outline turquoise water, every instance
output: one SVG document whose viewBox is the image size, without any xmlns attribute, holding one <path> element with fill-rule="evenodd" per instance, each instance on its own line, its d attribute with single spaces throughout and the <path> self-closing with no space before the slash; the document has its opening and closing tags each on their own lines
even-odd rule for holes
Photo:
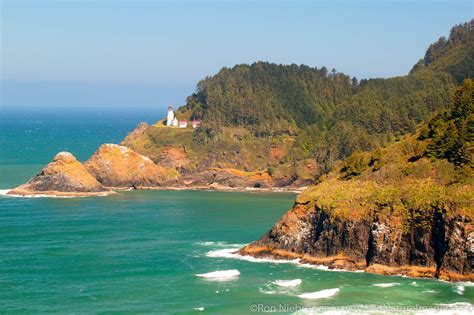
<svg viewBox="0 0 474 315">
<path fill-rule="evenodd" d="M 163 110 L 143 109 L 123 109 L 119 110 L 107 109 L 96 110 L 92 109 L 77 109 L 61 110 L 50 108 L 43 108 L 39 109 L 31 108 L 14 109 L 0 106 L 0 188 L 6 188 L 23 183 L 42 168 L 45 164 L 51 161 L 55 154 L 63 150 L 72 152 L 81 162 L 88 159 L 101 143 L 118 143 L 141 121 L 152 123 L 164 115 Z"/>
<path fill-rule="evenodd" d="M 14 198 L 0 195 L 0 312 L 35 313 L 91 313 L 104 312 L 246 314 L 255 307 L 261 310 L 282 310 L 286 313 L 293 313 L 295 308 L 307 308 L 302 313 L 341 310 L 349 314 L 355 312 L 366 313 L 368 305 L 381 311 L 401 312 L 404 307 L 419 307 L 413 313 L 454 312 L 473 312 L 474 288 L 470 283 L 449 283 L 426 279 L 415 279 L 326 270 L 289 263 L 260 262 L 232 255 L 231 251 L 261 236 L 293 203 L 294 195 L 289 194 L 164 191 L 130 191 L 107 197 L 73 198 Z M 81 159 L 86 159 L 101 142 L 117 142 L 140 120 L 154 120 L 152 113 L 133 114 L 116 112 L 113 119 L 101 116 L 87 115 L 81 119 L 79 114 L 57 113 L 54 118 L 11 113 L 8 119 L 1 119 L 1 188 L 8 188 L 20 183 L 32 175 L 59 150 L 69 149 Z M 293 287 L 278 286 L 275 281 L 301 279 L 301 284 Z M 216 271 L 227 271 L 227 277 L 217 279 L 198 276 Z M 317 292 L 312 299 L 304 298 L 305 293 Z M 241 274 L 230 278 L 231 270 L 236 270 Z M 37 131 L 32 134 L 25 132 L 25 126 Z"/>
</svg>

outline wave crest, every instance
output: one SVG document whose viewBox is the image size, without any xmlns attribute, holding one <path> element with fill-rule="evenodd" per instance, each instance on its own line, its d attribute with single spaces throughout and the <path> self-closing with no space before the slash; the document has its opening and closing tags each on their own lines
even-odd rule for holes
<svg viewBox="0 0 474 315">
<path fill-rule="evenodd" d="M 227 270 L 215 271 L 207 273 L 201 274 L 196 274 L 197 277 L 205 278 L 205 279 L 217 281 L 223 281 L 236 279 L 240 274 L 239 270 L 233 269 L 231 270 Z"/>
<path fill-rule="evenodd" d="M 305 293 L 298 295 L 297 296 L 303 299 L 320 299 L 332 297 L 340 292 L 340 289 L 338 288 L 333 288 L 331 289 L 327 289 L 313 292 Z"/>
</svg>

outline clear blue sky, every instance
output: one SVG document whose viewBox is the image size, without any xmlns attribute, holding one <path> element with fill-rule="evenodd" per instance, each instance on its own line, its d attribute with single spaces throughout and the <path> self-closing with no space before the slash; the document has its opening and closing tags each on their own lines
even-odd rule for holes
<svg viewBox="0 0 474 315">
<path fill-rule="evenodd" d="M 285 64 L 296 63 L 319 67 L 326 66 L 359 78 L 386 77 L 406 74 L 417 60 L 423 56 L 428 45 L 449 32 L 453 25 L 470 20 L 473 15 L 473 1 L 206 1 L 115 1 L 109 0 L 45 1 L 1 0 L 1 106 L 112 106 L 163 107 L 170 103 L 177 105 L 184 103 L 186 96 L 193 92 L 197 82 L 205 76 L 215 74 L 221 67 L 261 60 Z"/>
</svg>

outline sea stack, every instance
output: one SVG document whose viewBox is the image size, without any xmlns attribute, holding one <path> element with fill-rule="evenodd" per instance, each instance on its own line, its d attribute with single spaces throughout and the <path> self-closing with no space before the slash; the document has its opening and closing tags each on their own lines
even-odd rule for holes
<svg viewBox="0 0 474 315">
<path fill-rule="evenodd" d="M 107 187 L 122 188 L 134 188 L 157 187 L 161 186 L 168 180 L 177 176 L 177 172 L 168 171 L 164 168 L 156 164 L 146 156 L 141 155 L 126 147 L 114 144 L 102 144 L 99 148 L 88 161 L 84 163 L 87 170 L 103 185 Z"/>
<path fill-rule="evenodd" d="M 63 196 L 65 195 L 76 196 L 97 195 L 110 192 L 102 186 L 72 154 L 68 152 L 60 152 L 54 157 L 53 161 L 43 168 L 41 172 L 31 179 L 25 184 L 11 190 L 8 194 L 17 195 L 40 195 L 38 194 Z"/>
</svg>

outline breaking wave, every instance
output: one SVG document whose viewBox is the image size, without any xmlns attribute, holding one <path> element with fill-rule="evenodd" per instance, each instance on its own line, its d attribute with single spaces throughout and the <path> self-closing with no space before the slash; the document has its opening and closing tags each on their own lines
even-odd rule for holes
<svg viewBox="0 0 474 315">
<path fill-rule="evenodd" d="M 335 288 L 331 289 L 327 289 L 313 292 L 305 293 L 298 295 L 297 296 L 303 299 L 320 299 L 332 297 L 340 292 L 340 289 L 338 288 Z"/>
<path fill-rule="evenodd" d="M 297 263 L 301 260 L 297 259 L 291 260 L 282 259 L 262 258 L 256 258 L 252 256 L 241 255 L 235 252 L 244 246 L 235 247 L 209 251 L 205 254 L 207 257 L 220 258 L 229 258 L 243 260 L 252 262 L 263 263 L 273 263 L 277 264 L 290 263 Z"/>
<path fill-rule="evenodd" d="M 10 189 L 0 189 L 0 196 L 4 196 L 14 198 L 53 198 L 68 199 L 75 198 L 96 197 L 104 197 L 110 195 L 108 194 L 111 194 L 106 192 L 94 195 L 72 196 L 59 195 L 49 194 L 41 194 L 27 195 L 7 194 L 12 190 Z"/>
<path fill-rule="evenodd" d="M 300 279 L 295 279 L 291 280 L 277 280 L 273 282 L 275 284 L 281 287 L 294 287 L 299 286 L 302 282 L 302 280 Z"/>
<path fill-rule="evenodd" d="M 233 269 L 232 270 L 228 270 L 216 271 L 211 272 L 202 274 L 196 274 L 197 277 L 205 278 L 206 279 L 216 281 L 222 281 L 233 280 L 237 278 L 240 274 L 239 270 Z"/>
</svg>

